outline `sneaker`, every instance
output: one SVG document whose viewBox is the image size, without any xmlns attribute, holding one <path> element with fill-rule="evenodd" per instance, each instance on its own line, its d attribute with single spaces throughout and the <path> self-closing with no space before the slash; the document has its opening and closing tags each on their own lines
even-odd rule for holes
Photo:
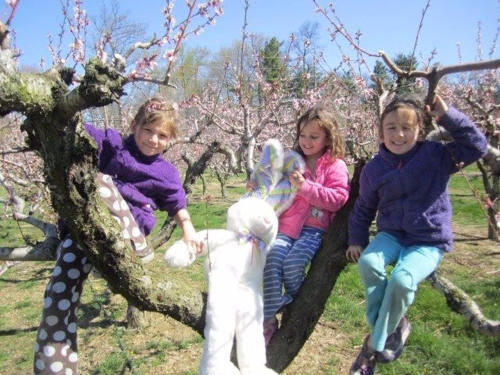
<svg viewBox="0 0 500 375">
<path fill-rule="evenodd" d="M 132 241 L 133 246 L 135 251 L 135 253 L 139 258 L 143 264 L 145 264 L 151 262 L 154 258 L 154 253 L 152 249 L 148 245 L 147 240 L 146 242 L 145 238 L 143 242 L 138 242 Z"/>
<path fill-rule="evenodd" d="M 384 350 L 378 354 L 377 361 L 381 363 L 388 363 L 393 361 L 397 359 L 402 353 L 405 344 L 410 334 L 411 329 L 411 325 L 408 320 L 404 317 L 402 317 L 396 329 L 387 339 L 385 345 Z"/>
<path fill-rule="evenodd" d="M 368 344 L 369 339 L 371 335 L 367 335 L 364 340 L 361 350 L 356 359 L 353 363 L 349 371 L 349 375 L 373 375 L 374 371 L 377 361 L 377 352 L 370 348 Z"/>
<path fill-rule="evenodd" d="M 278 321 L 275 316 L 264 323 L 264 328 L 263 332 L 264 332 L 265 343 L 266 347 L 267 347 L 273 335 L 274 335 L 278 328 Z"/>
</svg>

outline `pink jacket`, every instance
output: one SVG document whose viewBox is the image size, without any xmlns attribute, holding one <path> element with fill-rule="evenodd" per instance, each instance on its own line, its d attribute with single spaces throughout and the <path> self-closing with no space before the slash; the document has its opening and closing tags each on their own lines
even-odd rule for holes
<svg viewBox="0 0 500 375">
<path fill-rule="evenodd" d="M 314 180 L 309 169 L 305 171 L 304 176 L 306 179 L 297 193 L 291 206 L 279 216 L 279 233 L 287 235 L 295 239 L 299 236 L 304 225 L 317 228 L 327 231 L 336 213 L 346 202 L 348 198 L 350 189 L 349 184 L 349 174 L 346 163 L 342 159 L 331 160 L 329 149 L 316 161 L 315 175 Z"/>
</svg>

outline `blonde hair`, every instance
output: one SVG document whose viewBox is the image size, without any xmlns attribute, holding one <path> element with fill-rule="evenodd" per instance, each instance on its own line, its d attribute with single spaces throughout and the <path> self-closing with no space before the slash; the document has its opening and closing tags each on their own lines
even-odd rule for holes
<svg viewBox="0 0 500 375">
<path fill-rule="evenodd" d="M 299 138 L 301 131 L 306 124 L 315 120 L 319 127 L 325 130 L 326 135 L 330 145 L 331 151 L 330 155 L 332 160 L 339 158 L 344 158 L 345 154 L 345 146 L 343 137 L 339 129 L 338 122 L 333 113 L 322 104 L 318 104 L 309 109 L 298 119 L 296 129 L 296 137 L 294 149 L 302 155 L 304 155 L 299 145 Z"/>
<path fill-rule="evenodd" d="M 132 122 L 132 126 L 139 126 L 141 127 L 147 124 L 159 124 L 169 137 L 173 139 L 178 137 L 180 133 L 178 122 L 178 105 L 174 102 L 168 102 L 156 97 L 148 100 L 140 106 Z"/>
</svg>

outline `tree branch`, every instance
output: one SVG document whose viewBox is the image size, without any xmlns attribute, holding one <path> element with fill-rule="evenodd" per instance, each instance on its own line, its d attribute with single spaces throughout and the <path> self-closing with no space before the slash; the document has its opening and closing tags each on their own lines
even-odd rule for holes
<svg viewBox="0 0 500 375">
<path fill-rule="evenodd" d="M 433 102 L 437 85 L 440 79 L 447 74 L 471 71 L 490 69 L 496 69 L 500 67 L 500 59 L 460 64 L 441 67 L 435 67 L 426 71 L 418 71 L 414 70 L 410 71 L 404 71 L 395 64 L 384 51 L 380 51 L 379 54 L 388 67 L 399 77 L 406 78 L 425 78 L 428 82 L 428 90 L 426 100 L 426 104 L 429 104 Z"/>
<path fill-rule="evenodd" d="M 484 316 L 479 307 L 465 292 L 455 285 L 449 280 L 443 276 L 435 272 L 429 278 L 430 283 L 445 296 L 448 305 L 452 310 L 465 316 L 473 328 L 483 334 L 494 336 L 498 336 L 500 333 L 500 321 L 496 321 L 488 319 Z"/>
</svg>

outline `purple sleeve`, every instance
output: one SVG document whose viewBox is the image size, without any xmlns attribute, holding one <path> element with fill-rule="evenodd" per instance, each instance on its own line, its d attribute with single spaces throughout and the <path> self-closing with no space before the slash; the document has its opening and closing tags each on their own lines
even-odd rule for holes
<svg viewBox="0 0 500 375">
<path fill-rule="evenodd" d="M 102 172 L 103 167 L 107 165 L 109 162 L 123 146 L 123 140 L 121 134 L 115 130 L 111 129 L 100 129 L 89 123 L 85 123 L 84 127 L 88 134 L 93 138 L 96 143 L 98 148 L 99 168 Z"/>
<path fill-rule="evenodd" d="M 451 107 L 440 120 L 438 124 L 445 127 L 451 134 L 454 140 L 453 142 L 446 144 L 447 149 L 451 151 L 450 167 L 452 173 L 457 171 L 456 163 L 463 163 L 467 165 L 477 160 L 487 152 L 488 143 L 485 137 L 468 116 L 452 107 Z"/>
<path fill-rule="evenodd" d="M 159 209 L 166 211 L 170 216 L 174 216 L 178 211 L 187 207 L 187 201 L 185 192 L 177 168 L 170 163 L 164 160 L 165 164 L 164 165 L 166 178 L 162 183 L 162 189 L 158 193 L 156 197 L 156 201 Z"/>
</svg>

